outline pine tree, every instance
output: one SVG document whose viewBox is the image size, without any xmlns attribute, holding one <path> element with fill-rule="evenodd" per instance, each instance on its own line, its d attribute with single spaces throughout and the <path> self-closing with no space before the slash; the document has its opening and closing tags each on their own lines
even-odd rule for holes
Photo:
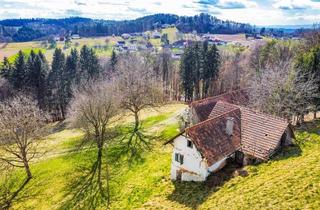
<svg viewBox="0 0 320 210">
<path fill-rule="evenodd" d="M 14 68 L 13 69 L 12 74 L 9 80 L 10 82 L 16 90 L 21 90 L 24 88 L 26 76 L 26 68 L 25 57 L 22 51 L 20 50 L 14 64 Z"/>
<path fill-rule="evenodd" d="M 185 50 L 184 54 L 182 56 L 180 66 L 180 72 L 182 81 L 182 85 L 185 95 L 185 101 L 192 101 L 193 97 L 194 86 L 193 83 L 193 67 L 194 65 L 192 48 L 188 47 Z"/>
<path fill-rule="evenodd" d="M 88 48 L 86 45 L 84 45 L 81 50 L 80 57 L 80 62 L 81 78 L 85 80 L 85 81 L 97 79 L 100 74 L 101 68 L 99 64 L 99 61 L 93 50 Z"/>
<path fill-rule="evenodd" d="M 67 102 L 66 103 L 65 83 L 63 75 L 66 73 L 64 73 L 65 67 L 65 55 L 63 54 L 61 49 L 56 49 L 53 56 L 53 60 L 51 70 L 48 77 L 48 82 L 49 92 L 48 94 L 50 106 L 50 111 L 53 111 L 57 119 L 65 119 L 65 114 Z"/>
<path fill-rule="evenodd" d="M 39 54 L 35 56 L 34 63 L 34 68 L 30 75 L 34 76 L 29 80 L 31 85 L 31 89 L 38 101 L 39 106 L 41 109 L 45 109 L 46 105 L 46 90 L 47 88 L 46 81 L 48 69 L 48 65 L 41 52 L 39 52 Z"/>
<path fill-rule="evenodd" d="M 110 61 L 111 68 L 112 72 L 115 72 L 116 68 L 117 61 L 118 57 L 117 59 L 117 55 L 114 49 L 112 52 L 112 53 Z"/>
<path fill-rule="evenodd" d="M 208 96 L 209 92 L 210 86 L 212 86 L 213 82 L 217 77 L 219 72 L 220 58 L 220 56 L 217 48 L 216 45 L 215 45 L 208 47 L 207 48 L 204 44 L 204 58 L 203 77 L 203 96 L 206 97 Z"/>
<path fill-rule="evenodd" d="M 36 55 L 34 51 L 32 49 L 30 53 L 30 54 L 27 59 L 26 66 L 26 75 L 25 80 L 26 84 L 25 84 L 28 88 L 32 88 L 34 86 L 33 81 L 35 78 L 36 75 L 37 77 L 35 70 L 35 59 Z"/>
<path fill-rule="evenodd" d="M 201 97 L 200 90 L 201 92 L 201 81 L 202 77 L 201 76 L 203 73 L 203 58 L 202 47 L 198 41 L 191 46 L 192 50 L 192 55 L 193 53 L 192 60 L 194 65 L 193 66 L 193 80 L 195 91 L 195 97 L 196 99 L 200 99 Z"/>
<path fill-rule="evenodd" d="M 0 76 L 1 76 L 6 79 L 9 80 L 11 76 L 12 72 L 12 66 L 7 57 L 4 57 L 2 65 L 0 67 L 1 67 L 0 70 Z"/>
<path fill-rule="evenodd" d="M 69 103 L 72 97 L 72 87 L 76 85 L 79 85 L 81 80 L 79 73 L 78 75 L 79 63 L 79 57 L 78 52 L 76 49 L 72 49 L 71 52 L 71 54 L 67 57 L 66 62 L 64 74 L 62 75 L 64 80 L 65 80 L 65 87 L 66 97 L 67 103 Z"/>
</svg>

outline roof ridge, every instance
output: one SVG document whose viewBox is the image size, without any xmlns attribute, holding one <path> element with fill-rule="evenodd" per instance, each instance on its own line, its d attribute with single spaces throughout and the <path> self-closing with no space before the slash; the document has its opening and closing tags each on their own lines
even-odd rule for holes
<svg viewBox="0 0 320 210">
<path fill-rule="evenodd" d="M 240 108 L 236 107 L 238 108 L 235 108 L 229 111 L 223 113 L 213 118 L 210 118 L 206 120 L 196 124 L 192 126 L 185 129 L 186 133 L 188 129 L 189 131 L 189 129 L 197 127 L 210 121 L 216 120 L 217 119 L 229 113 L 233 112 L 237 110 L 240 110 Z"/>
<path fill-rule="evenodd" d="M 220 100 L 216 103 L 220 103 L 224 104 L 223 103 L 235 106 L 239 108 L 240 110 L 243 109 L 253 112 L 255 113 L 253 114 L 260 114 L 270 117 L 284 121 L 288 123 L 288 121 L 284 118 L 270 114 L 254 109 L 246 107 L 239 105 L 234 104 L 221 100 Z M 212 110 L 213 112 L 214 107 Z"/>
<path fill-rule="evenodd" d="M 248 90 L 248 88 L 244 88 L 244 89 L 233 90 L 233 91 L 228 92 L 218 95 L 210 97 L 209 97 L 202 99 L 191 102 L 190 105 L 191 106 L 194 104 L 198 104 L 204 102 L 205 102 L 212 99 L 218 98 L 222 96 L 228 95 L 229 94 L 238 92 Z"/>
</svg>

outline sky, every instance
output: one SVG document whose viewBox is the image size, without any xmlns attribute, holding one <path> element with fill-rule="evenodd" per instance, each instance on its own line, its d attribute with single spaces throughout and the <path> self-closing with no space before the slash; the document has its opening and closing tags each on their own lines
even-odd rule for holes
<svg viewBox="0 0 320 210">
<path fill-rule="evenodd" d="M 202 12 L 210 14 L 224 20 L 231 20 L 260 26 L 279 25 L 300 25 L 318 23 L 320 22 L 320 0 L 0 0 L 0 19 L 17 18 L 59 18 L 75 16 L 87 17 L 97 19 L 119 20 L 128 19 L 133 19 L 144 16 L 159 13 L 166 13 L 189 16 L 198 14 Z"/>
</svg>

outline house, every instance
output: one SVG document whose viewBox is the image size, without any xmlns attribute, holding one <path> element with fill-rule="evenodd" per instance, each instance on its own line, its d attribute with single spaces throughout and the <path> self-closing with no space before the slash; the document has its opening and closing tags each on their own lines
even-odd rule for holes
<svg viewBox="0 0 320 210">
<path fill-rule="evenodd" d="M 123 46 L 127 43 L 124 41 L 117 41 L 117 44 L 115 45 L 119 46 Z"/>
<path fill-rule="evenodd" d="M 186 40 L 179 40 L 171 44 L 171 47 L 174 48 L 180 48 L 181 49 L 185 48 Z"/>
<path fill-rule="evenodd" d="M 128 46 L 128 50 L 133 52 L 138 50 L 138 49 L 137 45 L 133 44 Z"/>
<path fill-rule="evenodd" d="M 120 36 L 124 39 L 128 39 L 131 38 L 131 35 L 126 33 L 125 33 Z"/>
<path fill-rule="evenodd" d="M 72 34 L 71 37 L 71 39 L 80 39 L 80 38 L 79 34 Z"/>
<path fill-rule="evenodd" d="M 227 164 L 227 160 L 231 158 L 241 164 L 246 165 L 255 162 L 266 161 L 282 147 L 292 144 L 292 140 L 294 136 L 291 126 L 286 120 L 259 112 L 245 107 L 245 106 L 233 104 L 225 101 L 227 100 L 231 101 L 236 98 L 236 93 L 240 93 L 240 99 L 242 98 L 241 91 L 231 93 L 195 102 L 191 104 L 189 114 L 193 112 L 197 115 L 195 124 L 191 124 L 181 133 L 166 143 L 174 144 L 171 167 L 171 180 L 194 181 L 205 181 L 208 176 L 222 168 Z M 193 116 L 189 117 L 192 121 Z"/>
<path fill-rule="evenodd" d="M 157 31 L 154 31 L 152 34 L 152 38 L 154 39 L 158 39 L 161 38 L 161 34 Z"/>
<path fill-rule="evenodd" d="M 179 50 L 175 50 L 177 51 L 172 52 L 172 56 L 170 56 L 174 59 L 180 59 L 184 52 L 185 51 Z"/>
</svg>

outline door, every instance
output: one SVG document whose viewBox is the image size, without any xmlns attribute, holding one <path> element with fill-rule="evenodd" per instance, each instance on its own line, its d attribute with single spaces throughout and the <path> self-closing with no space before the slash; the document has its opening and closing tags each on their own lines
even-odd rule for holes
<svg viewBox="0 0 320 210">
<path fill-rule="evenodd" d="M 181 181 L 182 174 L 181 170 L 177 170 L 176 173 L 176 179 L 177 181 Z"/>
</svg>

